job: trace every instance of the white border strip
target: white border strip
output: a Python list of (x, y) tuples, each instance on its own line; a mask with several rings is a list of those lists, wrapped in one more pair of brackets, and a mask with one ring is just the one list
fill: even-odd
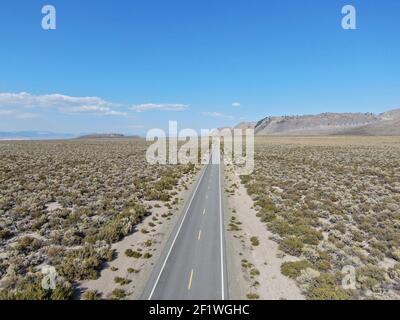
[(220, 230), (221, 260), (221, 276), (222, 296), (222, 300), (225, 300), (225, 295), (224, 274), (224, 250), (223, 231), (223, 227), (224, 221), (223, 216), (222, 205), (221, 184), (221, 162), (222, 164), (221, 157), (221, 153), (219, 156), (220, 161), (219, 162), (219, 172), (218, 170), (219, 178), (219, 190), (220, 210)]

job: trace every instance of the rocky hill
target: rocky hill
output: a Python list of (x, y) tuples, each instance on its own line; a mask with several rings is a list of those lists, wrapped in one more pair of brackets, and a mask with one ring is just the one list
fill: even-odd
[(381, 114), (363, 113), (324, 113), (316, 115), (288, 116), (279, 116), (267, 117), (256, 123), (242, 123), (235, 127), (244, 129), (249, 128), (254, 128), (256, 135), (347, 135), (400, 135), (400, 109), (396, 109)]
[(243, 129), (241, 130), (248, 129), (254, 129), (254, 128), (257, 123), (255, 122), (242, 122), (240, 123), (233, 128), (236, 129)]

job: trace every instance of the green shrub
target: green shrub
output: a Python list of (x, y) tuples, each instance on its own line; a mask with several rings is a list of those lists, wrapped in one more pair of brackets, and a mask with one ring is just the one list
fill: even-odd
[(330, 255), (326, 252), (322, 251), (318, 251), (318, 257), (314, 264), (313, 263), (313, 267), (320, 271), (324, 272), (329, 270), (330, 268), (331, 270), (331, 259)]
[(131, 280), (120, 277), (115, 277), (114, 280), (114, 282), (123, 286), (128, 284), (132, 282)]
[(254, 236), (250, 238), (251, 244), (254, 246), (259, 246), (260, 243), (258, 237)]
[(351, 296), (349, 294), (346, 290), (339, 288), (341, 279), (336, 275), (324, 273), (317, 278), (311, 281), (310, 286), (307, 292), (308, 299), (313, 300), (349, 300)]
[(148, 240), (143, 244), (147, 247), (151, 247), (153, 245), (153, 241), (152, 240)]
[(240, 175), (241, 182), (244, 184), (247, 184), (248, 183), (252, 180), (252, 176), (250, 175)]
[(99, 275), (99, 272), (103, 263), (107, 261), (112, 255), (113, 250), (105, 248), (101, 249), (96, 249), (92, 246), (85, 246), (84, 248), (69, 251), (65, 256), (61, 264), (58, 269), (59, 273), (70, 281), (79, 280), (77, 281), (92, 279), (97, 279)]
[(32, 237), (26, 236), (28, 237), (24, 237), (18, 240), (17, 244), (15, 245), (15, 249), (20, 252), (27, 253), (29, 252), (38, 250), (42, 245), (42, 241), (38, 239)]
[(229, 226), (228, 231), (237, 231), (242, 230), (234, 223), (229, 223)]
[(294, 237), (284, 238), (283, 240), (279, 246), (279, 249), (288, 254), (295, 256), (300, 256), (302, 252), (302, 250), (304, 246), (302, 242), (302, 241), (297, 238)]
[(356, 274), (357, 282), (360, 283), (362, 288), (366, 290), (374, 290), (375, 287), (379, 285), (383, 282), (385, 281), (385, 277), (386, 271), (383, 269), (373, 265), (368, 265), (360, 268), (356, 270)]
[(110, 299), (115, 300), (119, 300), (124, 299), (127, 295), (125, 290), (121, 289), (114, 289), (111, 294), (110, 297)]
[(131, 233), (134, 229), (134, 226), (138, 224), (147, 214), (146, 209), (141, 205), (137, 204), (129, 208), (124, 209), (122, 212), (100, 228), (95, 234), (89, 234), (83, 241), (93, 244), (98, 241), (105, 241), (110, 244), (119, 241), (124, 237)]
[(282, 237), (284, 237), (296, 234), (295, 228), (286, 221), (278, 219), (275, 220), (268, 224), (268, 226), (271, 231), (271, 232), (276, 233)]
[(0, 290), (0, 300), (68, 300), (72, 298), (73, 290), (72, 285), (68, 282), (56, 278), (56, 286), (54, 290), (45, 290), (42, 286), (41, 282), (42, 280), (42, 276), (34, 275), (32, 276), (28, 276), (17, 280), (17, 281), (13, 288), (11, 288)]
[(316, 245), (320, 244), (319, 243), (323, 238), (323, 236), (321, 232), (309, 227), (305, 226), (300, 226), (298, 229), (298, 234), (302, 239), (305, 244)]
[(140, 271), (133, 268), (129, 268), (128, 267), (127, 272), (132, 274), (133, 273), (137, 273)]
[(364, 239), (363, 233), (357, 230), (355, 230), (352, 232), (353, 240), (357, 242), (362, 242)]
[(146, 252), (143, 256), (144, 259), (150, 259), (152, 256), (153, 255), (148, 252)]
[(101, 300), (101, 294), (96, 290), (86, 290), (82, 296), (82, 299), (85, 300)]
[(6, 229), (4, 229), (0, 227), (0, 240), (7, 240), (13, 236), (14, 234), (8, 230)]
[(128, 249), (125, 251), (125, 255), (129, 257), (135, 258), (137, 259), (142, 257), (142, 254), (141, 253), (137, 251), (133, 251), (132, 249)]
[(159, 191), (170, 190), (172, 190), (174, 186), (176, 186), (178, 182), (178, 179), (173, 172), (169, 172), (171, 173), (167, 173), (167, 175), (161, 178), (155, 185), (155, 189)]
[(254, 267), (253, 266), (253, 264), (247, 260), (246, 259), (242, 259), (241, 263), (242, 267), (246, 269)]
[(258, 294), (254, 293), (250, 293), (246, 295), (247, 299), (250, 300), (258, 300), (260, 298)]
[(301, 271), (309, 267), (312, 267), (310, 263), (304, 260), (300, 261), (292, 262), (286, 262), (281, 265), (281, 273), (286, 276), (290, 278), (295, 279), (301, 274)]
[(395, 264), (397, 265), (392, 266), (394, 267), (388, 269), (388, 276), (392, 279), (396, 281), (400, 281), (400, 263)]
[(266, 212), (263, 210), (257, 214), (260, 218), (261, 222), (266, 223), (274, 221), (276, 218), (276, 213)]
[(260, 273), (258, 269), (254, 268), (252, 270), (251, 268), (250, 275), (252, 276), (256, 276), (260, 275)]

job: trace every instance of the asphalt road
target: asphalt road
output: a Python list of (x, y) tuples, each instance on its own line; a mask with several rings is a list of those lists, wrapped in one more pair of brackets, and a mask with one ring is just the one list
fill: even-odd
[[(227, 299), (227, 282), (225, 258), (225, 241), (223, 221), (222, 183), (221, 168), (219, 164), (209, 164), (204, 167), (193, 193), (186, 204), (183, 215), (178, 222), (167, 243), (165, 249), (151, 275), (143, 294), (143, 299), (160, 300), (222, 300)], [(212, 158), (219, 159), (219, 148), (214, 148)]]

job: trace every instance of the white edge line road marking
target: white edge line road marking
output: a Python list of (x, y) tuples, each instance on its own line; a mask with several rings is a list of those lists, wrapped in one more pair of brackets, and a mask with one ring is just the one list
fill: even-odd
[(224, 266), (223, 239), (223, 227), (222, 208), (222, 204), (221, 185), (221, 154), (219, 154), (219, 172), (218, 170), (219, 178), (219, 188), (220, 208), (220, 227), (221, 255), (221, 275), (222, 295), (222, 300), (225, 300), (224, 283)]
[(196, 194), (197, 190), (201, 183), (205, 173), (207, 169), (208, 164), (206, 164), (205, 168), (194, 191), (193, 193), (190, 201), (183, 217), (180, 225), (172, 243), (170, 248), (164, 261), (161, 269), (158, 275), (149, 297), (148, 300), (151, 300), (155, 290), (157, 286), (168, 259), (171, 253), (178, 236), (180, 232), (188, 212), (191, 206), (193, 200)]

